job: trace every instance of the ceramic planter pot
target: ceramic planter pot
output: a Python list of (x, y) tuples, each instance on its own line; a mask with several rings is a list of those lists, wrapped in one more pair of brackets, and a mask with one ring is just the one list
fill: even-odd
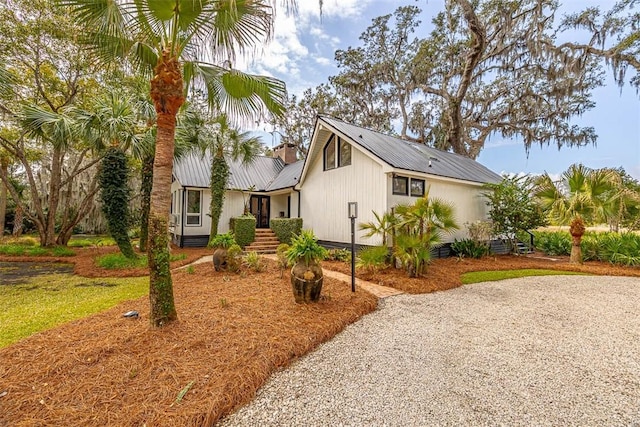
[(323, 275), (322, 268), (316, 263), (311, 263), (308, 265), (303, 262), (297, 262), (291, 270), (291, 280), (293, 293), (296, 303), (303, 303), (316, 302), (319, 300), (323, 283)]

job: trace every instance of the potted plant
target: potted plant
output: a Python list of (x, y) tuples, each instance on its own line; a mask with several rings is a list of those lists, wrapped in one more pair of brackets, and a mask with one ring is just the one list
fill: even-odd
[(293, 266), (291, 272), (291, 280), (294, 296), (296, 303), (305, 303), (318, 301), (321, 292), (323, 281), (323, 272), (319, 262), (325, 258), (327, 251), (316, 242), (318, 241), (311, 230), (302, 230), (299, 235), (292, 238), (290, 246), (286, 253), (287, 259)]
[(227, 270), (227, 256), (228, 249), (236, 244), (234, 237), (228, 233), (224, 234), (219, 234), (214, 237), (209, 244), (209, 248), (210, 247), (214, 248), (213, 257), (213, 262), (215, 271)]

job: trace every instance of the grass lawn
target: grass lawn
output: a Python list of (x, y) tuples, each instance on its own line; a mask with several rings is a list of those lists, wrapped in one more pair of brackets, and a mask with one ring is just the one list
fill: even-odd
[(46, 330), (66, 322), (84, 317), (111, 307), (122, 301), (138, 298), (148, 293), (148, 277), (118, 279), (105, 278), (90, 279), (64, 274), (33, 277), (28, 283), (17, 285), (0, 285), (0, 331), (0, 348), (40, 331)]
[(494, 281), (532, 276), (564, 275), (584, 275), (585, 273), (566, 271), (539, 269), (521, 269), (517, 270), (505, 270), (483, 271), (468, 272), (461, 275), (461, 280), (463, 284), (468, 284), (491, 281)]

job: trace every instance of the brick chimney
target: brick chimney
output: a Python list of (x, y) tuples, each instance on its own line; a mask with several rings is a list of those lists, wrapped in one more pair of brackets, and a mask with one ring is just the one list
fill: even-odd
[(273, 158), (278, 157), (283, 160), (285, 164), (295, 163), (297, 160), (297, 149), (295, 145), (290, 143), (283, 143), (273, 148)]

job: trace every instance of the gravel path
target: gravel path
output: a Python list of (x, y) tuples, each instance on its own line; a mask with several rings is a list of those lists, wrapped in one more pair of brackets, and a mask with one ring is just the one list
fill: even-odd
[(220, 426), (429, 426), (433, 425), (640, 426), (640, 279), (621, 277), (571, 276), (545, 276), (470, 285), (444, 292), (416, 296), (400, 295), (382, 300), (380, 309), (347, 328), (332, 340), (272, 378), (259, 392), (255, 400), (222, 422)]

